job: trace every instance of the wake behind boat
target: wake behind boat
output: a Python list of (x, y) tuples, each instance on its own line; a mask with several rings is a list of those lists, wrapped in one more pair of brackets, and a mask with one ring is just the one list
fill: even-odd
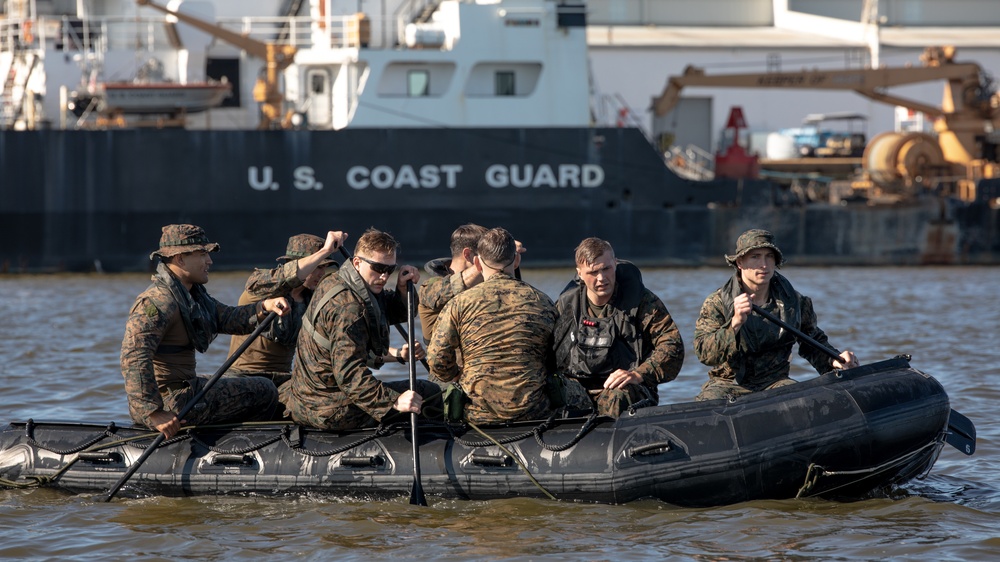
[[(908, 358), (903, 356), (849, 370), (830, 372), (815, 379), (733, 400), (675, 404), (636, 410), (618, 419), (571, 417), (477, 429), (463, 425), (421, 424), (419, 444), (422, 488), (428, 495), (476, 500), (517, 496), (615, 503), (652, 497), (679, 506), (717, 506), (752, 500), (809, 497), (860, 499), (920, 477), (930, 471), (944, 443), (968, 438), (966, 454), (974, 450), (974, 427), (950, 408), (947, 394), (936, 379), (911, 367)], [(189, 428), (152, 453), (122, 490), (125, 495), (282, 495), (319, 494), (358, 497), (396, 497), (408, 494), (414, 478), (409, 426), (401, 423), (377, 429), (330, 433), (284, 423)], [(113, 486), (156, 436), (142, 427), (30, 421), (12, 423), (0, 435), (0, 474), (6, 487), (51, 486), (77, 493), (103, 493)], [(966, 422), (965, 436), (951, 433)]]

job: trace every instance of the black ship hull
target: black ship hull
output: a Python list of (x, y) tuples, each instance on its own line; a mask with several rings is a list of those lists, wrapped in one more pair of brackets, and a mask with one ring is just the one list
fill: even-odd
[[(776, 233), (787, 256), (799, 263), (881, 264), (946, 263), (1000, 263), (999, 212), (985, 203), (971, 204), (941, 199), (896, 206), (801, 204), (785, 189), (762, 180), (692, 181), (674, 174), (636, 128), (438, 129), (351, 129), (340, 131), (204, 131), (140, 129), (95, 131), (0, 131), (0, 271), (91, 270), (149, 270), (149, 257), (163, 224), (186, 222), (198, 224), (223, 245), (215, 267), (227, 270), (269, 264), (291, 234), (341, 229), (356, 235), (371, 225), (389, 231), (403, 243), (401, 259), (414, 264), (445, 253), (451, 230), (467, 222), (506, 227), (529, 247), (532, 264), (568, 264), (575, 244), (589, 235), (611, 240), (618, 254), (641, 264), (668, 265), (722, 264), (721, 257), (743, 229), (765, 226)], [(1000, 186), (982, 182), (982, 193), (1000, 192)]]

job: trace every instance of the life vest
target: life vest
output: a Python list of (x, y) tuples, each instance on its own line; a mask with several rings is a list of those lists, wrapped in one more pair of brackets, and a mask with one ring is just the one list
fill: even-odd
[[(389, 351), (388, 329), (380, 308), (376, 308), (377, 304), (367, 300), (363, 297), (359, 297), (366, 309), (367, 327), (369, 336), (366, 366), (371, 369), (379, 369), (384, 363), (383, 357)], [(318, 332), (315, 327), (316, 320), (323, 308), (336, 296), (343, 292), (352, 289), (348, 285), (348, 274), (343, 267), (337, 272), (340, 278), (315, 304), (315, 307), (312, 302), (302, 318), (301, 330), (310, 336), (321, 348), (329, 351), (333, 350), (333, 342)], [(361, 281), (357, 278), (356, 283)]]
[(615, 293), (608, 304), (610, 313), (605, 318), (596, 318), (588, 315), (586, 288), (582, 281), (576, 280), (567, 287), (559, 297), (560, 314), (555, 327), (555, 348), (558, 370), (571, 377), (585, 380), (590, 379), (603, 381), (609, 374), (617, 369), (633, 369), (643, 360), (642, 335), (638, 317), (638, 309), (645, 290), (639, 269), (629, 262), (619, 261), (616, 267), (616, 282)]

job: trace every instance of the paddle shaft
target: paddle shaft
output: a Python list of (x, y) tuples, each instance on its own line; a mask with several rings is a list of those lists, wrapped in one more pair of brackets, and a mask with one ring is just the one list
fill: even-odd
[(751, 303), (752, 310), (779, 326), (787, 330), (801, 340), (811, 345), (817, 349), (823, 352), (835, 361), (842, 361), (842, 358), (832, 349), (827, 346), (820, 343), (813, 338), (809, 336), (766, 311), (757, 305)]
[[(410, 504), (426, 506), (427, 502), (422, 489), (418, 437), (418, 413), (411, 412), (410, 416), (411, 426), (411, 437), (413, 452), (413, 482), (411, 490)], [(414, 337), (415, 295), (415, 289), (412, 281), (407, 281), (407, 321), (408, 335), (407, 339), (410, 353), (414, 353)], [(409, 371), (409, 387), (412, 392), (416, 392), (416, 364), (412, 359), (408, 361)]]
[[(257, 327), (227, 359), (201, 389), (180, 411), (176, 416), (178, 420), (182, 420), (198, 403), (218, 380), (263, 331), (267, 328), (278, 314), (272, 310)], [(121, 488), (165, 439), (164, 433), (159, 433), (155, 439), (101, 500), (108, 503)]]

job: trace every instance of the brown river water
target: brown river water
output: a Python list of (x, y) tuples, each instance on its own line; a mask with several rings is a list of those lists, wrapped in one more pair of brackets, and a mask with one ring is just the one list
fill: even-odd
[[(221, 497), (120, 499), (102, 504), (92, 495), (70, 495), (50, 489), (0, 490), (0, 558), (40, 560), (237, 560), (242, 559), (365, 560), (369, 558), (483, 560), (641, 560), (659, 558), (700, 560), (799, 559), (850, 560), (987, 560), (1000, 556), (1000, 493), (995, 470), (1000, 469), (1000, 439), (994, 419), (1000, 376), (1000, 268), (810, 268), (789, 266), (783, 271), (799, 290), (814, 299), (820, 323), (834, 346), (855, 351), (863, 363), (910, 353), (914, 367), (936, 377), (948, 391), (953, 408), (971, 418), (978, 428), (978, 452), (969, 458), (946, 446), (930, 475), (885, 498), (846, 503), (818, 500), (759, 501), (708, 509), (682, 509), (656, 501), (601, 505), (529, 499), (466, 501), (428, 497), (429, 507), (412, 507), (405, 496), (391, 502), (329, 497), (265, 498)], [(149, 282), (146, 274), (0, 276), (0, 423), (27, 419), (129, 422), (117, 360), (128, 307)], [(679, 379), (660, 388), (662, 403), (692, 399), (707, 375), (691, 349), (694, 325), (702, 300), (729, 277), (728, 269), (644, 269), (644, 282), (663, 299), (680, 328), (689, 350)], [(246, 274), (213, 272), (208, 288), (221, 301), (235, 304)], [(524, 279), (555, 297), (570, 277), (571, 270), (524, 270)], [(199, 361), (199, 371), (210, 375), (225, 359), (229, 339), (222, 335)], [(816, 375), (796, 354), (791, 375), (801, 380)], [(389, 381), (407, 376), (399, 365), (379, 375)]]

